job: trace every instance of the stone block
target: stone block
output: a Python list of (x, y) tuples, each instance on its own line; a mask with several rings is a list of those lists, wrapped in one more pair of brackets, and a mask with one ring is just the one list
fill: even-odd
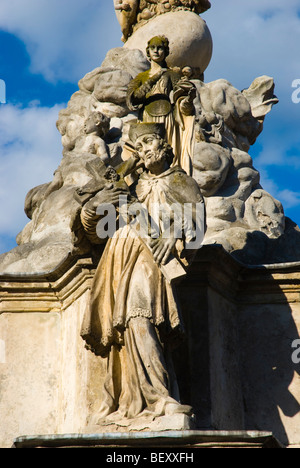
[[(179, 299), (182, 303), (187, 339), (174, 354), (182, 404), (192, 405), (195, 416), (195, 428), (208, 434), (211, 430), (226, 431), (270, 431), (281, 444), (292, 448), (299, 445), (300, 404), (299, 365), (291, 361), (293, 340), (299, 339), (300, 319), (300, 264), (270, 265), (266, 267), (248, 267), (236, 261), (219, 246), (204, 246), (199, 252), (191, 269), (179, 288)], [(94, 266), (89, 258), (61, 265), (57, 270), (44, 276), (2, 275), (0, 285), (0, 420), (0, 447), (10, 447), (15, 439), (27, 442), (40, 433), (48, 442), (60, 434), (86, 434), (87, 420), (95, 405), (99, 403), (99, 393), (107, 361), (86, 350), (79, 333), (84, 311), (88, 304)], [(175, 429), (180, 427), (166, 419), (164, 426), (154, 428), (163, 433), (173, 425)]]

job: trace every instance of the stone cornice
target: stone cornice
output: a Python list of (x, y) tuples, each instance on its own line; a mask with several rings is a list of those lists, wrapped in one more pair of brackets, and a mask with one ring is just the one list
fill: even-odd
[[(300, 263), (292, 263), (273, 265), (267, 265), (247, 266), (237, 261), (219, 245), (207, 245), (200, 249), (182, 287), (193, 287), (208, 286), (226, 298), (238, 304), (257, 303), (263, 304), (286, 303), (300, 303)], [(60, 312), (64, 310), (74, 301), (91, 288), (95, 267), (91, 258), (73, 258), (69, 256), (53, 271), (34, 275), (14, 274), (0, 275), (0, 313), (35, 312)]]
[(0, 314), (6, 312), (58, 312), (63, 310), (90, 288), (94, 272), (94, 266), (91, 258), (86, 258), (72, 259), (68, 256), (64, 262), (53, 271), (42, 274), (30, 275), (24, 275), (8, 274), (0, 276)]
[(238, 261), (224, 250), (222, 246), (218, 245), (207, 245), (202, 247), (198, 253), (189, 273), (187, 280), (191, 281), (194, 286), (204, 281), (212, 288), (223, 296), (238, 304), (257, 303), (263, 304), (284, 303), (300, 303), (300, 262), (293, 263), (262, 265), (246, 265)]

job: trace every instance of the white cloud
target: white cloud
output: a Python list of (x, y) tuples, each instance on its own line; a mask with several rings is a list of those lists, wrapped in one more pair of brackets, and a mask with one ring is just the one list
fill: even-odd
[(56, 128), (56, 121), (61, 107), (57, 105), (51, 108), (45, 108), (34, 105), (25, 109), (8, 104), (0, 107), (0, 204), (2, 211), (0, 219), (0, 234), (6, 236), (15, 236), (24, 226), (28, 222), (23, 209), (25, 197), (30, 189), (43, 183), (51, 181), (53, 177), (53, 173), (58, 166), (62, 157), (61, 138)]
[[(276, 121), (278, 119), (273, 119), (272, 124), (266, 128), (266, 132), (259, 137), (259, 141), (262, 145), (262, 148), (255, 159), (256, 165), (260, 167), (275, 166), (284, 166), (292, 167), (296, 170), (300, 170), (300, 139), (299, 132), (297, 132), (293, 122), (291, 122), (291, 128), (282, 128), (280, 120)], [(299, 107), (299, 114), (300, 112), (300, 105)]]
[(31, 57), (31, 72), (40, 73), (48, 80), (53, 82), (60, 80), (73, 82), (78, 80), (86, 73), (97, 66), (103, 59), (108, 49), (121, 45), (120, 37), (121, 33), (116, 19), (112, 0), (6, 0), (0, 0), (0, 29), (16, 35), (24, 42)]
[(300, 192), (294, 191), (287, 188), (281, 189), (270, 176), (268, 172), (264, 167), (259, 168), (260, 174), (261, 183), (262, 187), (276, 199), (282, 203), (285, 212), (292, 212), (291, 209), (294, 209), (300, 206)]
[(279, 191), (277, 196), (278, 198), (283, 204), (286, 208), (292, 208), (300, 205), (300, 192), (295, 192), (288, 189), (284, 189), (284, 190)]
[[(248, 2), (237, 0), (213, 0), (212, 9), (203, 15), (212, 33), (214, 44), (214, 55), (206, 74), (206, 80), (226, 78), (239, 89), (249, 86), (253, 79), (262, 74), (273, 76), (276, 84), (275, 92), (281, 101), (267, 118), (265, 130), (258, 140), (262, 149), (254, 164), (262, 170), (263, 187), (290, 207), (299, 204), (299, 194), (285, 189), (283, 180), (280, 188), (273, 180), (267, 169), (273, 165), (287, 164), (299, 169), (299, 158), (297, 153), (290, 150), (300, 146), (298, 126), (300, 106), (292, 103), (293, 81), (300, 78), (299, 46), (300, 34), (299, 0), (284, 2), (280, 0), (252, 0)], [(0, 28), (18, 36), (25, 44), (31, 58), (31, 72), (40, 73), (49, 81), (62, 80), (76, 82), (85, 74), (100, 64), (109, 49), (122, 45), (120, 28), (115, 17), (112, 0), (0, 0)], [(8, 105), (0, 107), (0, 199), (5, 215), (1, 217), (0, 234), (16, 234), (23, 226), (26, 220), (23, 210), (23, 203), (27, 191), (34, 186), (49, 181), (61, 158), (60, 136), (54, 126), (59, 110), (58, 105), (50, 109), (39, 107), (38, 103), (33, 103), (31, 108), (22, 109)]]
[[(89, 71), (98, 66), (110, 48), (122, 45), (120, 38), (121, 34), (119, 25), (116, 19), (112, 0), (0, 0), (0, 28), (17, 35), (25, 43), (32, 60), (31, 68), (34, 73), (41, 73), (49, 80), (54, 81), (58, 79), (76, 81)], [(226, 78), (238, 87), (247, 87), (259, 74), (270, 74), (274, 76), (281, 94), (283, 87), (285, 94), (294, 79), (300, 78), (297, 74), (300, 73), (298, 47), (300, 36), (299, 0), (290, 0), (286, 2), (279, 0), (252, 0), (248, 2), (237, 0), (213, 0), (211, 9), (203, 15), (212, 33), (214, 44), (214, 53), (212, 62), (207, 71), (207, 78), (210, 80), (222, 77)]]
[(214, 56), (208, 73), (210, 78), (214, 75), (218, 77), (224, 75), (241, 86), (246, 86), (250, 84), (250, 80), (261, 74), (271, 74), (280, 85), (287, 81), (289, 87), (293, 79), (300, 78), (296, 75), (300, 72), (298, 47), (300, 40), (300, 33), (299, 0), (290, 0), (286, 2), (279, 0), (252, 0), (248, 2), (237, 0), (214, 0), (212, 9), (204, 15), (212, 34), (214, 41)]
[(259, 154), (254, 160), (255, 166), (260, 170), (263, 187), (283, 203), (286, 209), (300, 207), (300, 200), (298, 194), (285, 188), (289, 186), (289, 180), (278, 179), (278, 174), (273, 176), (272, 167), (287, 166), (294, 169), (295, 179), (300, 167), (300, 145), (299, 128), (300, 104), (295, 104), (292, 100), (292, 96), (296, 89), (292, 87), (294, 81), (300, 79), (299, 47), (300, 41), (300, 5), (299, 0), (289, 0), (285, 3), (281, 0), (252, 0), (248, 2), (237, 0), (213, 0), (211, 9), (204, 16), (211, 31), (214, 42), (214, 52), (212, 61), (206, 73), (206, 80), (211, 81), (222, 77), (228, 79), (238, 89), (247, 88), (255, 78), (261, 75), (268, 75), (274, 77), (275, 85), (275, 93), (279, 99), (279, 104), (274, 107), (271, 114), (267, 116), (263, 133), (258, 137), (258, 145), (250, 150), (251, 155)]

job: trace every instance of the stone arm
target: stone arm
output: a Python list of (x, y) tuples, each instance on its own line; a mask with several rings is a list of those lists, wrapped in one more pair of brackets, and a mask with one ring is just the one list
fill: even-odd
[(182, 78), (175, 83), (174, 90), (174, 95), (173, 93), (174, 102), (179, 104), (178, 105), (181, 113), (187, 116), (195, 114), (194, 99), (196, 98), (197, 92), (195, 85), (190, 81), (185, 78)]
[[(104, 180), (93, 180), (82, 189), (79, 196), (86, 197), (86, 201), (81, 211), (81, 222), (87, 237), (93, 244), (101, 244), (105, 242), (105, 239), (100, 238), (97, 233), (97, 226), (102, 216), (97, 209), (102, 206), (103, 208), (107, 207), (110, 211), (109, 215), (113, 216), (116, 221), (121, 209), (121, 203), (125, 198), (128, 202), (132, 202), (133, 198), (131, 194), (128, 186), (124, 179), (128, 175), (140, 167), (140, 161), (135, 153), (131, 158), (125, 161), (115, 168), (109, 166), (106, 170)], [(104, 181), (106, 178), (106, 184)]]
[(87, 239), (93, 244), (103, 244), (108, 239), (104, 239), (98, 236), (97, 231), (97, 226), (102, 217), (98, 212), (98, 208), (102, 206), (103, 208), (107, 207), (111, 209), (108, 215), (114, 216), (114, 219), (117, 220), (117, 212), (121, 196), (126, 196), (130, 193), (125, 188), (112, 183), (107, 185), (87, 202), (82, 208), (80, 217)]
[(167, 237), (163, 237), (162, 235), (156, 239), (152, 239), (149, 243), (150, 248), (151, 248), (154, 260), (158, 264), (165, 265), (168, 260), (170, 256), (174, 251), (177, 239), (174, 234), (171, 223), (171, 230), (170, 228), (171, 234)]
[(143, 74), (139, 75), (129, 83), (128, 87), (127, 96), (127, 105), (129, 109), (133, 111), (138, 109), (142, 107), (147, 95), (152, 89), (153, 87), (161, 77), (167, 69), (163, 69), (151, 77), (148, 77)]
[[(170, 221), (170, 228), (167, 234), (162, 232), (158, 239), (152, 239), (150, 245), (153, 253), (154, 259), (158, 264), (164, 265), (168, 260), (171, 254), (178, 256), (179, 250), (183, 253), (182, 259), (190, 256), (185, 254), (188, 249), (192, 255), (200, 248), (206, 228), (204, 200), (197, 183), (190, 177), (186, 175), (181, 175), (181, 179), (183, 192), (180, 192), (180, 186), (178, 187), (179, 191), (176, 190), (172, 203), (172, 209), (176, 211), (172, 213)], [(178, 240), (181, 248), (178, 249)]]

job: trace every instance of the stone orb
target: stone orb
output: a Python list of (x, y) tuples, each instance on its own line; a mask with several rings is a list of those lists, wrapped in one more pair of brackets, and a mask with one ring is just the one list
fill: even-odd
[(159, 35), (164, 35), (170, 40), (170, 54), (167, 59), (167, 63), (169, 67), (180, 67), (189, 66), (193, 68), (199, 68), (202, 74), (209, 65), (212, 56), (213, 44), (211, 34), (206, 23), (201, 17), (194, 13), (189, 11), (178, 11), (163, 14), (152, 19), (134, 32), (124, 45), (125, 48), (134, 49), (140, 49), (146, 56), (146, 49), (148, 41), (153, 37)]

